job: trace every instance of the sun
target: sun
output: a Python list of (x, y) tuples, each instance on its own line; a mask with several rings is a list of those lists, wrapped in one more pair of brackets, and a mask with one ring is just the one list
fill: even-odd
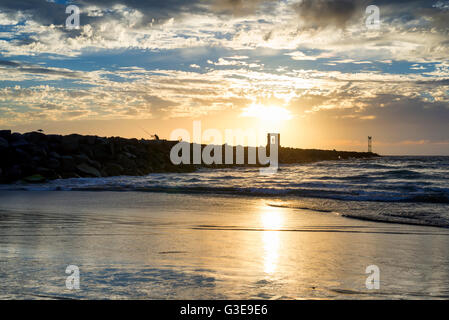
[(292, 116), (291, 112), (287, 109), (279, 106), (273, 105), (267, 105), (269, 106), (258, 104), (251, 104), (251, 105), (243, 109), (241, 116), (246, 117), (255, 118), (259, 120), (262, 127), (266, 129), (279, 129), (284, 121), (291, 120)]

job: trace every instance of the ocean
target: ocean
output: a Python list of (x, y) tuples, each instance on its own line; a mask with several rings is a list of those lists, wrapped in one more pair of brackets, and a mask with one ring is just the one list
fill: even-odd
[[(260, 176), (258, 168), (204, 169), (188, 174), (153, 174), (142, 177), (127, 177), (57, 180), (37, 185), (14, 184), (0, 186), (0, 298), (35, 299), (449, 299), (449, 248), (448, 157), (381, 157), (383, 158), (281, 166), (276, 175)], [(370, 288), (366, 285), (373, 267), (380, 272), (380, 289)], [(74, 267), (79, 271), (79, 289), (67, 287), (67, 280)]]
[(141, 177), (131, 177), (127, 176), (104, 178), (86, 178), (57, 180), (44, 184), (33, 185), (17, 184), (0, 186), (0, 190), (55, 191), (115, 191), (156, 192), (190, 194), (217, 194), (241, 197), (255, 197), (278, 200), (275, 205), (335, 212), (347, 217), (377, 221), (445, 227), (449, 227), (449, 157), (398, 156), (356, 160), (330, 161), (297, 165), (282, 165), (275, 175), (261, 175), (258, 168), (202, 169), (194, 173), (170, 174), (152, 174)]

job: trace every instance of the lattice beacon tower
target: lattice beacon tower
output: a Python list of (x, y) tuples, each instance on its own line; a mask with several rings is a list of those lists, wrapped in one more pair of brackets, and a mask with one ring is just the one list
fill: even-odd
[(372, 153), (372, 136), (368, 136), (368, 152), (371, 153)]

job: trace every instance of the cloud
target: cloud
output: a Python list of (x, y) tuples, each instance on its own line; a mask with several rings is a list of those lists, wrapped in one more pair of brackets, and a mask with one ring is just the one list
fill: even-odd
[(0, 0), (0, 11), (15, 21), (21, 17), (23, 23), (8, 26), (0, 39), (0, 54), (8, 56), (48, 54), (74, 57), (93, 50), (102, 51), (117, 49), (169, 50), (184, 48), (213, 47), (227, 48), (233, 50), (252, 50), (257, 49), (290, 50), (294, 60), (317, 60), (318, 56), (305, 55), (305, 49), (326, 50), (330, 55), (344, 57), (357, 61), (386, 60), (437, 61), (446, 60), (448, 51), (446, 10), (441, 6), (424, 5), (422, 1), (376, 1), (381, 10), (382, 28), (374, 33), (366, 29), (362, 18), (368, 1), (340, 0), (265, 1), (261, 0), (246, 1), (230, 0), (225, 1), (175, 0), (166, 1), (110, 0), (76, 1), (81, 8), (81, 29), (68, 31), (64, 26), (66, 15), (64, 5), (43, 0), (11, 1)]
[(214, 0), (211, 7), (213, 11), (223, 14), (232, 14), (238, 16), (243, 16), (253, 14), (265, 4), (269, 4), (276, 3), (278, 0)]
[(303, 0), (294, 4), (293, 7), (298, 14), (302, 24), (306, 28), (320, 28), (332, 26), (340, 28), (344, 28), (354, 16), (361, 14), (361, 11), (357, 12), (361, 5), (360, 1), (348, 0)]
[[(354, 126), (374, 130), (412, 132), (415, 126), (428, 141), (447, 140), (449, 76), (447, 14), (446, 6), (416, 1), (375, 1), (381, 10), (382, 27), (377, 31), (366, 30), (363, 19), (366, 2), (345, 0), (259, 1), (104, 1), (98, 0), (77, 2), (82, 8), (81, 29), (72, 31), (66, 30), (63, 25), (66, 17), (64, 5), (45, 1), (20, 0), (15, 2), (0, 0), (0, 23), (4, 23), (0, 37), (0, 122), (4, 124), (21, 123), (45, 119), (56, 121), (75, 119), (161, 119), (199, 116), (232, 111), (237, 114), (253, 103), (278, 105), (290, 110), (295, 116), (331, 126), (339, 124), (344, 129)], [(106, 61), (119, 53), (123, 58), (118, 66), (97, 65), (99, 56)], [(142, 50), (150, 55), (144, 62), (134, 59), (134, 53)], [(174, 62), (169, 57), (175, 52), (180, 58)]]
[(0, 60), (0, 73), (2, 72), (2, 66), (8, 68), (8, 69), (3, 68), (4, 72), (11, 74), (11, 71), (26, 74), (44, 75), (50, 77), (47, 79), (56, 79), (52, 76), (66, 78), (80, 79), (84, 78), (83, 74), (69, 69), (59, 68), (53, 68), (37, 66), (32, 65), (28, 64), (24, 64), (19, 62), (4, 60)]
[(290, 56), (293, 60), (306, 61), (314, 61), (318, 59), (327, 58), (331, 57), (334, 55), (331, 53), (323, 53), (316, 55), (306, 55), (304, 52), (300, 51), (296, 51), (287, 53), (284, 54)]
[(258, 68), (262, 67), (262, 65), (257, 63), (249, 63), (240, 58), (236, 59), (231, 57), (227, 59), (223, 58), (219, 58), (217, 62), (214, 62), (210, 60), (206, 61), (210, 64), (217, 66), (246, 66), (250, 68)]

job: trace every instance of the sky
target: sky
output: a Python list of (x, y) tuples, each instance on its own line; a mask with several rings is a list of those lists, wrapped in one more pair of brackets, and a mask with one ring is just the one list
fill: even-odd
[[(193, 121), (201, 121), (202, 130), (215, 129), (224, 134), (225, 130), (251, 129), (281, 133), (281, 146), (308, 148), (367, 151), (367, 136), (373, 136), (373, 151), (387, 155), (449, 155), (449, 1), (361, 0), (94, 0), (63, 1), (55, 0), (0, 0), (0, 128), (23, 132), (41, 129), (48, 133), (68, 134), (73, 133), (145, 138), (156, 132), (161, 138), (168, 138), (175, 129), (193, 130)], [(66, 27), (67, 5), (76, 5), (80, 10), (80, 28), (72, 29)], [(372, 27), (372, 11), (366, 11), (371, 4), (379, 7), (379, 28)]]

